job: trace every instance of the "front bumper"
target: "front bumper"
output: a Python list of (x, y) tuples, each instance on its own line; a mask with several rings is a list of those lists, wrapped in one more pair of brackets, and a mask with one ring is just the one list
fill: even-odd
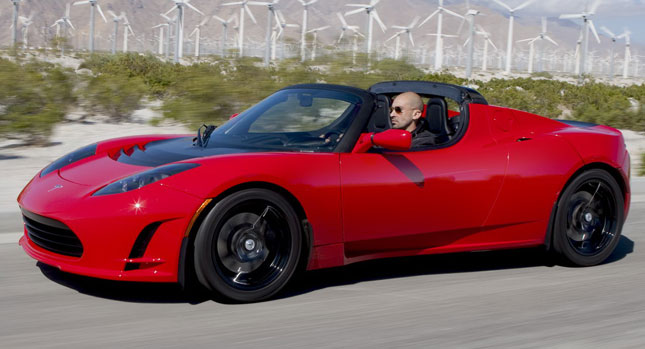
[(66, 272), (104, 279), (132, 281), (167, 282), (177, 282), (181, 244), (192, 217), (204, 200), (176, 189), (156, 183), (125, 193), (94, 197), (90, 195), (96, 188), (67, 181), (53, 173), (42, 178), (35, 178), (25, 189), (18, 199), (21, 210), (60, 222), (69, 228), (81, 241), (83, 252), (79, 257), (60, 254), (31, 239), (25, 226), (25, 234), (19, 242), (28, 255), (41, 262)]

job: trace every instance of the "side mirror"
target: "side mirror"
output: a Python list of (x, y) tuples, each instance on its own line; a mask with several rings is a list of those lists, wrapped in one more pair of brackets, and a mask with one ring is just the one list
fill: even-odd
[(407, 131), (398, 129), (390, 129), (385, 131), (378, 133), (373, 134), (372, 139), (372, 144), (378, 146), (385, 148), (385, 149), (401, 151), (405, 150), (409, 150), (411, 146), (411, 133)]
[(238, 116), (239, 114), (240, 113), (236, 113), (232, 114), (229, 118), (229, 120), (234, 118)]
[(366, 133), (362, 134), (352, 152), (355, 153), (363, 153), (369, 150), (374, 145), (390, 150), (394, 150), (398, 151), (409, 150), (411, 145), (411, 133), (405, 130), (393, 129), (389, 129), (379, 133)]

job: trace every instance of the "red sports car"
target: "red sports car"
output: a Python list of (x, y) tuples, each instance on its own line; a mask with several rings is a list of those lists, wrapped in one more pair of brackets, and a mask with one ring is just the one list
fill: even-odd
[[(185, 283), (192, 275), (215, 294), (246, 303), (268, 298), (280, 291), (298, 270), (334, 267), (368, 259), (452, 252), (514, 248), (544, 245), (569, 265), (588, 266), (601, 263), (614, 251), (630, 204), (630, 159), (620, 132), (610, 127), (572, 121), (553, 120), (517, 110), (492, 106), (475, 90), (455, 85), (415, 81), (380, 82), (367, 90), (344, 86), (320, 84), (297, 85), (284, 88), (220, 126), (203, 127), (194, 135), (153, 135), (113, 139), (86, 146), (60, 158), (38, 173), (18, 197), (26, 228), (20, 243), (29, 256), (64, 271), (103, 279)], [(390, 106), (393, 96), (412, 90), (424, 98), (423, 121), (435, 137), (436, 144), (411, 148), (411, 133), (391, 127)]]

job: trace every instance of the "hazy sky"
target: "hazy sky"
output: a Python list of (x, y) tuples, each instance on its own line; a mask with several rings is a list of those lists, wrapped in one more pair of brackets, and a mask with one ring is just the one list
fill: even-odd
[[(623, 32), (625, 27), (631, 31), (631, 42), (638, 44), (645, 45), (645, 0), (601, 0), (595, 15), (592, 19), (596, 28), (600, 33), (600, 27), (603, 25), (617, 35)], [(595, 1), (579, 0), (537, 0), (527, 7), (517, 12), (516, 16), (525, 16), (529, 15), (553, 17), (557, 17), (561, 14), (574, 14), (583, 12), (587, 4), (591, 7)], [(471, 3), (492, 8), (500, 9), (501, 7), (492, 0), (471, 0)], [(513, 8), (518, 6), (527, 0), (500, 0)], [(571, 20), (575, 23), (582, 25), (582, 20)], [(452, 1), (449, 3), (462, 3), (466, 1)], [(437, 0), (428, 0), (431, 2), (437, 2)]]

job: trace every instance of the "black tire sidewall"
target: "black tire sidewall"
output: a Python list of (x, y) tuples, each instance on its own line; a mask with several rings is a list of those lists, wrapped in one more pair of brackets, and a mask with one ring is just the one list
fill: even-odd
[[(592, 169), (584, 172), (579, 175), (566, 187), (557, 204), (556, 218), (553, 230), (553, 247), (563, 263), (567, 265), (578, 266), (590, 266), (599, 264), (609, 257), (618, 243), (622, 229), (624, 218), (624, 197), (621, 189), (613, 176), (601, 169)], [(566, 231), (567, 222), (568, 206), (569, 201), (581, 184), (592, 179), (597, 179), (602, 181), (609, 186), (613, 193), (616, 201), (615, 209), (616, 211), (616, 228), (615, 235), (612, 240), (600, 253), (589, 256), (582, 255), (576, 252), (569, 242)]]
[[(198, 230), (195, 240), (194, 251), (195, 270), (199, 280), (205, 287), (230, 300), (238, 302), (251, 302), (264, 300), (278, 293), (290, 280), (298, 266), (302, 247), (302, 234), (297, 215), (287, 200), (279, 194), (271, 190), (258, 188), (244, 190), (230, 194), (217, 203), (208, 214)], [(233, 287), (223, 280), (218, 272), (214, 262), (213, 242), (218, 236), (222, 221), (229, 211), (243, 202), (250, 200), (261, 200), (269, 202), (284, 215), (288, 227), (292, 245), (286, 266), (277, 278), (267, 285), (261, 288), (253, 290), (242, 290)]]

